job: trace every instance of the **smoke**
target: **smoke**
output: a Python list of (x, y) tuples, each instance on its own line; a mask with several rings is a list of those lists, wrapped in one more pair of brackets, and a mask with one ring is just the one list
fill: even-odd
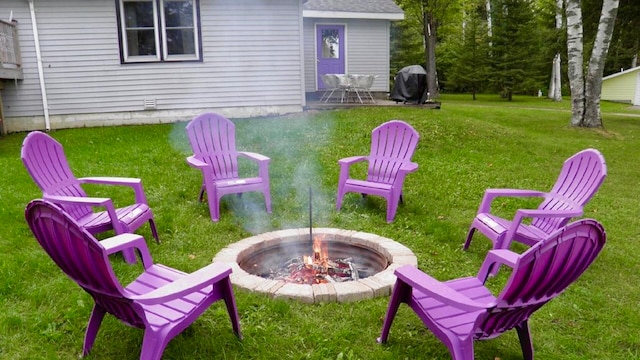
[[(240, 196), (228, 195), (221, 200), (221, 217), (230, 216), (236, 217), (235, 221), (251, 234), (257, 234), (282, 229), (308, 227), (310, 206), (313, 212), (313, 227), (321, 227), (328, 223), (329, 217), (333, 210), (335, 193), (327, 193), (322, 187), (323, 171), (319, 157), (323, 148), (330, 145), (329, 138), (333, 125), (333, 117), (317, 116), (309, 117), (303, 113), (287, 116), (244, 119), (232, 119), (236, 125), (236, 150), (255, 152), (271, 158), (269, 168), (273, 214), (266, 213), (264, 199), (261, 193), (245, 193)], [(192, 153), (183, 123), (176, 123), (171, 132), (169, 140), (174, 148), (186, 157)], [(245, 159), (239, 159), (239, 174), (243, 177), (257, 176), (257, 165)], [(195, 176), (202, 176), (193, 170)], [(193, 188), (194, 194), (200, 188)]]

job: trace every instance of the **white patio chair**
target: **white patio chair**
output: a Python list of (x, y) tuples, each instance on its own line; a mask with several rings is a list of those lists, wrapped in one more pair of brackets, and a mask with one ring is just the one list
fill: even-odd
[(362, 75), (354, 74), (349, 76), (351, 85), (350, 90), (354, 92), (361, 104), (363, 102), (363, 98), (375, 104), (375, 100), (370, 92), (370, 88), (372, 87), (373, 83), (377, 77), (377, 75)]
[(321, 97), (319, 102), (328, 102), (333, 95), (335, 91), (339, 89), (339, 81), (338, 77), (334, 74), (324, 74), (320, 76), (325, 86), (325, 91)]

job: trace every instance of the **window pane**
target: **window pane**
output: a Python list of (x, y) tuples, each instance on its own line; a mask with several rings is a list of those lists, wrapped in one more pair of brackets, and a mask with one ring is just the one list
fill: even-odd
[(186, 1), (164, 1), (164, 6), (165, 26), (168, 28), (183, 27), (193, 28), (194, 24), (193, 13), (194, 15), (192, 0)]
[(339, 49), (339, 31), (334, 29), (329, 29), (325, 30), (322, 30), (322, 58), (333, 58), (337, 59), (340, 58)]
[(157, 56), (158, 52), (156, 40), (157, 38), (155, 15), (154, 10), (154, 2), (150, 0), (134, 1), (129, 1), (123, 0), (123, 13), (125, 25), (126, 47), (126, 52), (127, 56)]
[(166, 37), (167, 51), (169, 55), (177, 55), (184, 54), (195, 55), (195, 42), (193, 30), (178, 30), (167, 30)]
[(156, 46), (154, 30), (152, 29), (150, 30), (127, 30), (128, 55), (133, 56), (156, 55)]
[(153, 5), (152, 1), (136, 1), (134, 2), (124, 2), (125, 24), (126, 28), (142, 28), (147, 27), (154, 28), (154, 22)]
[(164, 0), (162, 3), (163, 9), (164, 31), (164, 43), (166, 47), (166, 52), (167, 56), (178, 55), (196, 55), (197, 49), (196, 43), (194, 11), (194, 0)]

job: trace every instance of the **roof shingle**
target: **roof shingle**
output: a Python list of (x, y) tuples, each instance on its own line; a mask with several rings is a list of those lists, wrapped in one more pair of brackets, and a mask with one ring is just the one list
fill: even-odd
[(393, 0), (307, 0), (303, 5), (304, 10), (326, 11), (347, 12), (372, 13), (403, 13), (403, 11)]

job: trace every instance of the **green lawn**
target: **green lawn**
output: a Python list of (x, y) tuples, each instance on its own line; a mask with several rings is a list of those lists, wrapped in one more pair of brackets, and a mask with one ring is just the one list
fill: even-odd
[[(260, 194), (224, 198), (220, 223), (211, 223), (207, 206), (196, 201), (201, 175), (184, 162), (190, 153), (183, 123), (139, 126), (71, 129), (50, 132), (64, 147), (76, 176), (114, 175), (142, 178), (149, 203), (154, 211), (162, 244), (153, 243), (148, 225), (141, 229), (156, 261), (189, 272), (208, 264), (216, 253), (229, 244), (257, 233), (308, 226), (308, 188), (314, 189), (314, 226), (365, 231), (394, 239), (414, 250), (421, 269), (441, 280), (475, 274), (491, 242), (477, 234), (467, 253), (460, 250), (485, 188), (502, 187), (550, 190), (565, 159), (588, 146), (601, 150), (608, 164), (608, 178), (585, 210), (585, 216), (600, 220), (609, 236), (603, 253), (577, 283), (533, 315), (530, 322), (536, 356), (540, 359), (640, 359), (640, 290), (636, 279), (640, 264), (640, 208), (637, 190), (640, 184), (640, 111), (621, 104), (603, 103), (605, 130), (569, 128), (570, 101), (556, 103), (540, 98), (516, 97), (512, 103), (487, 95), (474, 102), (470, 95), (444, 95), (440, 111), (410, 107), (370, 108), (316, 112), (280, 117), (236, 120), (239, 148), (270, 156), (273, 214), (265, 214)], [(215, 303), (195, 324), (169, 343), (163, 358), (169, 359), (449, 359), (448, 351), (405, 305), (400, 308), (387, 345), (376, 344), (388, 301), (387, 297), (347, 304), (308, 305), (275, 299), (235, 289), (244, 340), (235, 339), (223, 303)], [(41, 195), (19, 160), (24, 132), (0, 138), (1, 195), (0, 272), (0, 359), (74, 359), (81, 355), (84, 332), (92, 304), (91, 298), (59, 271), (34, 240), (23, 218), (25, 204)], [(421, 167), (408, 177), (404, 187), (405, 201), (392, 224), (385, 223), (386, 204), (382, 199), (348, 194), (341, 212), (334, 209), (340, 157), (368, 154), (371, 129), (390, 119), (403, 119), (422, 135), (414, 159)], [(106, 317), (89, 359), (137, 359), (140, 351), (142, 331), (122, 325), (112, 317)], [(515, 330), (496, 339), (476, 343), (476, 359), (522, 359)], [(132, 193), (113, 188), (91, 187), (90, 193), (114, 198), (116, 204), (131, 201)], [(117, 273), (128, 280), (141, 270), (117, 257), (112, 260)], [(506, 200), (498, 203), (500, 212), (508, 215), (518, 207), (533, 204)], [(505, 277), (497, 277), (496, 288)]]

